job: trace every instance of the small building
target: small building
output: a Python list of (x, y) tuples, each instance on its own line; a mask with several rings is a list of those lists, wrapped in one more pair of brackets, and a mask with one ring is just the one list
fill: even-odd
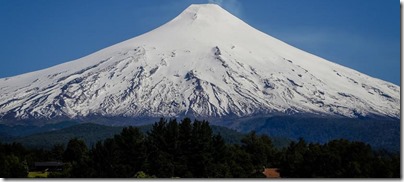
[(278, 168), (265, 168), (263, 174), (268, 178), (280, 178), (280, 173), (278, 172)]
[(65, 163), (53, 161), (49, 162), (35, 162), (32, 171), (45, 171), (54, 172), (63, 171), (63, 170)]

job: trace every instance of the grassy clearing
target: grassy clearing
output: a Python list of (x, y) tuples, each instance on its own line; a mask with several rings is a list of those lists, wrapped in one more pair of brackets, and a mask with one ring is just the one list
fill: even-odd
[(29, 172), (28, 174), (28, 178), (47, 178), (49, 174), (49, 172), (44, 172), (38, 171), (40, 172)]

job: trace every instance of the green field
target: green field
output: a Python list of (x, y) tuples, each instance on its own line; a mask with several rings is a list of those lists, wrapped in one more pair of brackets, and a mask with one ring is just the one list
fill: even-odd
[(44, 172), (38, 171), (40, 172), (29, 172), (28, 174), (28, 178), (47, 178), (49, 174), (49, 172)]

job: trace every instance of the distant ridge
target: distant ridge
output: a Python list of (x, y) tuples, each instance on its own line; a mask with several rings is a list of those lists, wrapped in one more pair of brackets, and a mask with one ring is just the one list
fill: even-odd
[[(54, 131), (44, 132), (33, 134), (28, 136), (20, 137), (7, 141), (8, 142), (15, 142), (20, 143), (27, 147), (34, 148), (45, 148), (50, 149), (56, 144), (62, 144), (66, 146), (70, 139), (76, 138), (84, 140), (89, 147), (93, 146), (96, 142), (111, 138), (115, 135), (120, 133), (124, 127), (122, 126), (109, 126), (101, 125), (93, 123), (84, 123)], [(212, 130), (214, 134), (219, 134), (224, 138), (226, 142), (231, 143), (240, 143), (241, 139), (245, 134), (224, 127), (211, 125)], [(151, 129), (153, 125), (143, 125), (138, 128), (145, 133)], [(276, 139), (280, 142), (275, 143), (279, 146), (284, 145), (288, 140), (286, 139)]]

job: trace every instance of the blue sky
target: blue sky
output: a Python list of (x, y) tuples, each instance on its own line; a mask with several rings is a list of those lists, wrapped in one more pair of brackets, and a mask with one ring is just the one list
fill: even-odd
[(399, 2), (394, 0), (227, 0), (151, 0), (145, 1), (129, 0), (0, 0), (0, 78), (12, 76), (42, 69), (82, 57), (101, 49), (147, 32), (161, 25), (170, 20), (191, 4), (213, 2), (217, 3), (252, 26), (270, 35), (301, 49), (342, 65), (352, 68), (368, 75), (400, 85), (400, 9)]

